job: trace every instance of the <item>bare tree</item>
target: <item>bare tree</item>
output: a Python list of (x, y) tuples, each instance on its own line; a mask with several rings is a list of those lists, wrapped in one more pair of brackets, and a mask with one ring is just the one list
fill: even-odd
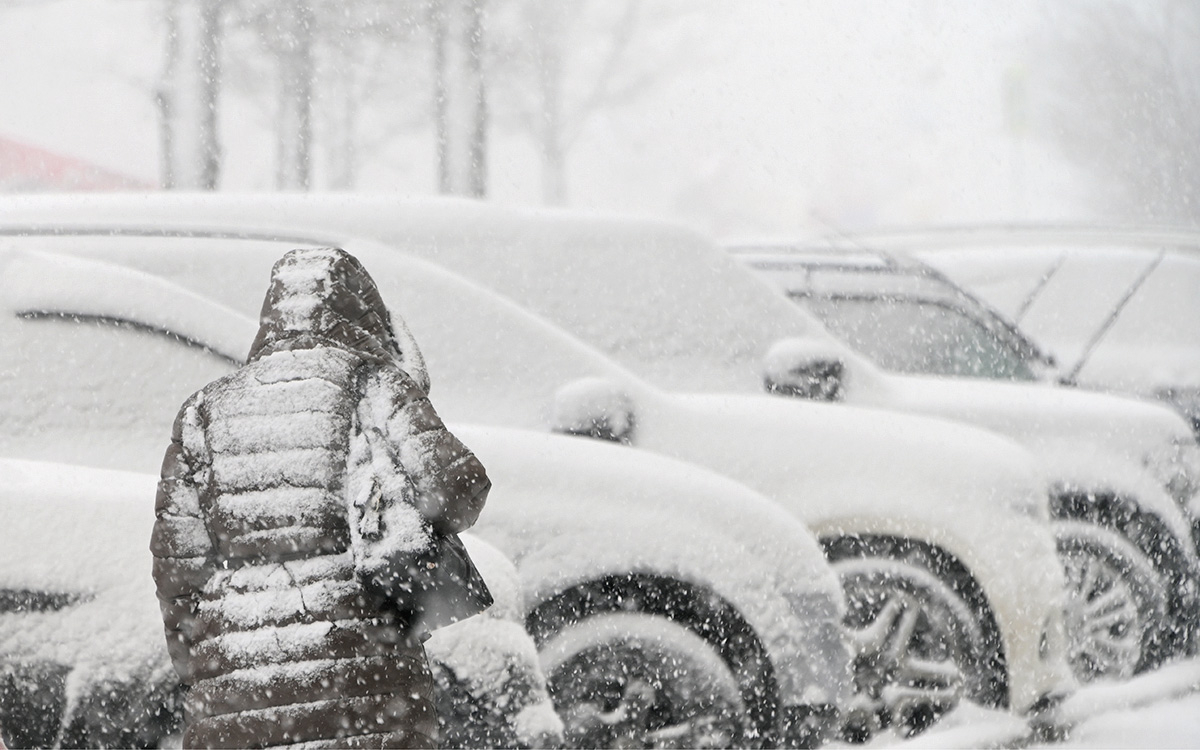
[(1038, 47), (1050, 62), (1046, 107), (1051, 137), (1069, 158), (1097, 177), (1095, 196), (1100, 208), (1124, 219), (1200, 223), (1200, 4), (1189, 0), (1141, 0), (1134, 2), (1078, 2), (1053, 6), (1053, 17)]
[(216, 188), (220, 173), (221, 150), (217, 130), (220, 85), (223, 0), (168, 0), (166, 11), (166, 52), (163, 73), (155, 95), (160, 117), (161, 182), (164, 188), (212, 190)]
[(400, 133), (427, 128), (431, 121), (428, 104), (433, 80), (427, 45), (429, 9), (427, 0), (358, 0), (353, 14), (345, 12), (324, 20), (318, 47), (318, 101), (321, 105), (323, 143), (328, 165), (329, 186), (346, 190), (355, 186), (359, 167), (366, 157), (377, 154)]
[(491, 67), (498, 72), (496, 98), (504, 103), (503, 117), (534, 138), (541, 158), (543, 201), (548, 204), (561, 205), (568, 201), (567, 158), (596, 114), (633, 103), (674, 72), (691, 62), (686, 44), (674, 32), (690, 6), (664, 0), (649, 3), (639, 0), (515, 0), (509, 3), (493, 46)]
[(314, 11), (308, 0), (291, 0), (275, 5), (270, 16), (277, 32), (274, 41), (274, 50), (278, 68), (276, 122), (276, 186), (281, 189), (308, 190), (311, 184), (312, 114), (314, 90)]
[[(230, 85), (262, 105), (263, 112), (275, 128), (277, 185), (286, 189), (311, 189), (320, 181), (337, 189), (353, 188), (364, 153), (372, 153), (396, 135), (392, 132), (367, 134), (360, 128), (364, 112), (421, 107), (421, 124), (430, 122), (424, 105), (416, 105), (417, 81), (425, 80), (425, 69), (415, 61), (414, 38), (428, 32), (423, 27), (430, 0), (227, 0), (235, 5), (231, 20)], [(412, 127), (412, 115), (402, 120), (405, 127)]]
[(432, 6), (430, 16), (434, 74), (433, 106), (438, 172), (438, 188), (441, 193), (484, 197), (487, 190), (487, 131), (488, 121), (487, 92), (484, 74), (484, 0), (437, 0)]

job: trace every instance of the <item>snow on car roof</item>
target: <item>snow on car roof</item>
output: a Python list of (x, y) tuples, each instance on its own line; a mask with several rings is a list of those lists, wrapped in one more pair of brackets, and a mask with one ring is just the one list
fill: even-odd
[(246, 336), (253, 337), (258, 325), (243, 315), (156, 277), (133, 269), (71, 257), (27, 251), (10, 251), (19, 241), (4, 237), (0, 241), (0, 258), (4, 271), (0, 283), (0, 305), (21, 316), (57, 315), (93, 317), (128, 323), (152, 325), (190, 342), (199, 344), (235, 362), (244, 359)]
[(463, 200), (338, 195), (218, 194), (201, 195), (87, 196), (39, 196), (5, 201), (4, 219), (54, 226), (64, 224), (104, 226), (113, 222), (165, 221), (177, 226), (234, 223), (375, 238), (423, 257), (506, 296), (657, 383), (675, 389), (717, 391), (761, 391), (761, 360), (773, 343), (784, 338), (813, 335), (836, 343), (847, 358), (862, 359), (831, 338), (820, 323), (791, 303), (705, 237), (680, 224), (556, 210), (509, 208)]

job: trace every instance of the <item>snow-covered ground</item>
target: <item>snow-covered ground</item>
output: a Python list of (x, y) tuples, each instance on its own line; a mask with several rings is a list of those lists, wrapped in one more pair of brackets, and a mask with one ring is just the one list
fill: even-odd
[(894, 734), (881, 734), (868, 747), (924, 748), (1004, 747), (1023, 748), (1200, 748), (1200, 659), (1194, 658), (1174, 663), (1124, 682), (1099, 682), (1083, 688), (1044, 716), (1044, 725), (1003, 712), (984, 709), (974, 705), (963, 705), (931, 731), (909, 740), (900, 741)]
[(1098, 714), (1078, 725), (1063, 746), (1068, 747), (1173, 748), (1192, 748), (1200, 746), (1200, 694), (1192, 692), (1182, 696), (1175, 697), (1143, 707), (1134, 707)]

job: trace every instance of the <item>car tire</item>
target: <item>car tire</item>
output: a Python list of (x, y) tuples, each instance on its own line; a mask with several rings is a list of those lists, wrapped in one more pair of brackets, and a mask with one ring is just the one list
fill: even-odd
[(994, 685), (1004, 682), (991, 673), (988, 635), (978, 614), (952, 585), (917, 562), (890, 557), (852, 556), (832, 561), (846, 594), (847, 610), (844, 620), (851, 645), (853, 674), (853, 699), (843, 722), (843, 739), (850, 742), (865, 742), (881, 729), (890, 728), (905, 738), (920, 733), (967, 697), (985, 704), (995, 704)]
[(1108, 529), (1132, 545), (1144, 559), (1150, 562), (1157, 577), (1164, 583), (1167, 593), (1167, 611), (1157, 631), (1157, 637), (1150, 642), (1140, 672), (1152, 668), (1170, 658), (1195, 652), (1199, 632), (1195, 614), (1200, 605), (1200, 574), (1190, 550), (1194, 542), (1173, 530), (1163, 519), (1143, 511), (1131, 500), (1108, 493), (1071, 492), (1055, 496), (1052, 501), (1052, 515), (1056, 522), (1079, 521)]
[(1053, 523), (1059, 554), (1063, 562), (1067, 585), (1067, 629), (1070, 663), (1077, 678), (1085, 682), (1101, 678), (1125, 678), (1157, 666), (1166, 656), (1164, 646), (1170, 624), (1170, 583), (1139, 548), (1115, 531), (1084, 521), (1063, 520)]
[(710, 644), (687, 628), (664, 617), (640, 612), (610, 612), (597, 614), (564, 627), (543, 644), (540, 653), (551, 696), (564, 723), (567, 747), (741, 747), (749, 719), (736, 676)]

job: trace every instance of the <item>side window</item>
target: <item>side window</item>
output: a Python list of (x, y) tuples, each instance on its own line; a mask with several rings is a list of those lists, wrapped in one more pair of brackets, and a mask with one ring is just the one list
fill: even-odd
[(1014, 380), (1034, 380), (1035, 375), (1020, 353), (979, 322), (946, 305), (906, 298), (829, 296), (802, 298), (798, 300), (819, 317), (835, 336), (841, 338), (886, 369), (903, 373)]
[(9, 314), (0, 317), (0, 446), (7, 455), (157, 472), (157, 465), (146, 465), (163, 454), (178, 407), (192, 392), (235, 368), (234, 362), (165, 331), (113, 319), (55, 314)]

